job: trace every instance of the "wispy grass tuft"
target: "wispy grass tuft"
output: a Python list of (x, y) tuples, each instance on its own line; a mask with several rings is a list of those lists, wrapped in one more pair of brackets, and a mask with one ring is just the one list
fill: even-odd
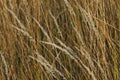
[(120, 0), (0, 0), (0, 52), (0, 67), (0, 80), (46, 80), (104, 80), (120, 80)]

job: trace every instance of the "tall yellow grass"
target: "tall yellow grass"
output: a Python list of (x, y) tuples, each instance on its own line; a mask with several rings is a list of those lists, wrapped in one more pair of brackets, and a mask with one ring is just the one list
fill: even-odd
[(0, 0), (0, 80), (120, 80), (120, 0)]

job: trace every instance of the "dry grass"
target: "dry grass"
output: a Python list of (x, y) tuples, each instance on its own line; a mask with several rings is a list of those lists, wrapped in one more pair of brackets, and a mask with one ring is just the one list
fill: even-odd
[(120, 0), (0, 0), (0, 80), (120, 80)]

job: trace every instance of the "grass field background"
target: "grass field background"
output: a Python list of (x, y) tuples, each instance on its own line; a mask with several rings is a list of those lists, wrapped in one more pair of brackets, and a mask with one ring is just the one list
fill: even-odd
[(0, 80), (120, 80), (120, 0), (0, 0)]

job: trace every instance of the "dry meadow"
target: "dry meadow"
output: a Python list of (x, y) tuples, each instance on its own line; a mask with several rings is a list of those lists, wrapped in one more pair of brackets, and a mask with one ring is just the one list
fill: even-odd
[(120, 80), (120, 0), (0, 0), (0, 80)]

